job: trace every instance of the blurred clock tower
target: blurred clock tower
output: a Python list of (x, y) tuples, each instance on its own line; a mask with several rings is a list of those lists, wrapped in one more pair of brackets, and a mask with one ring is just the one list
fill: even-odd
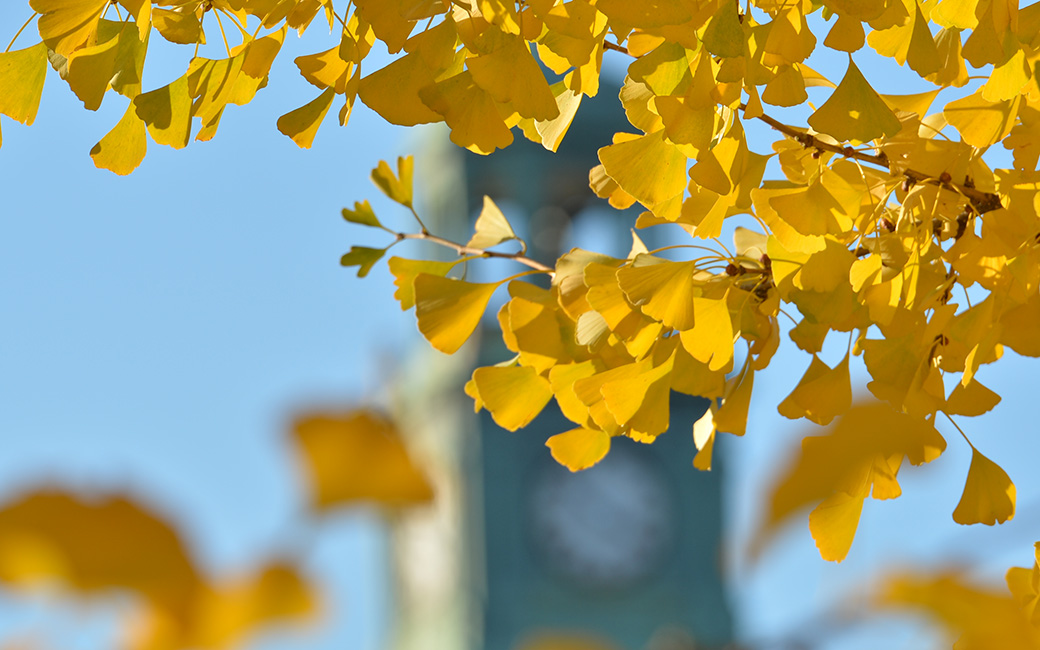
[[(544, 442), (548, 437), (574, 427), (552, 405), (528, 427), (513, 433), (498, 428), (486, 412), (475, 415), (461, 388), (475, 364), (490, 365), (512, 357), (494, 330), (488, 330), (466, 360), (424, 350), (411, 384), (401, 389), (413, 400), (405, 414), (418, 446), (433, 468), (439, 501), (429, 512), (404, 515), (395, 526), (398, 616), (392, 636), (397, 650), (521, 650), (540, 648), (537, 638), (586, 638), (618, 650), (683, 650), (719, 648), (732, 641), (731, 617), (721, 576), (721, 501), (720, 462), (710, 474), (693, 469), (692, 424), (703, 414), (708, 401), (672, 393), (670, 430), (649, 446), (615, 437), (609, 456), (592, 468), (574, 474), (554, 462)], [(575, 244), (624, 257), (630, 242), (610, 241), (611, 233), (625, 233), (638, 213), (615, 211), (588, 190), (588, 171), (598, 163), (596, 152), (618, 131), (630, 130), (616, 96), (584, 99), (574, 124), (555, 155), (519, 136), (510, 148), (485, 157), (446, 147), (418, 156), (423, 192), (432, 192), (427, 214), (440, 215), (432, 230), (467, 240), (473, 223), (457, 218), (481, 205), (484, 194), (492, 197), (530, 246), (529, 255), (549, 264)], [(425, 396), (424, 404), (414, 405), (416, 394)]]

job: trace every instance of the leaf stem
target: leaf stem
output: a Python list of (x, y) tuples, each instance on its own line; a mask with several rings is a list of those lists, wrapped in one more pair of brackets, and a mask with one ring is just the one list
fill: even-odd
[(409, 209), (419, 225), (423, 234), (429, 234), (428, 230), (424, 223), (412, 205), (407, 205)]
[(30, 16), (16, 33), (4, 51), (4, 53), (9, 52), (14, 43), (21, 34), (28, 26), (39, 14), (38, 12), (32, 12), (34, 13)]
[(218, 9), (218, 11), (228, 17), (239, 30), (242, 36), (244, 37), (249, 35), (249, 33), (239, 22), (235, 16), (231, 13), (224, 9)]
[(512, 260), (529, 267), (534, 270), (554, 275), (554, 269), (528, 257), (520, 253), (507, 253), (489, 250), (463, 245), (429, 233), (425, 229), (421, 233), (396, 233), (397, 240), (418, 240), (427, 241), (454, 250), (459, 256), (471, 255), (477, 257), (507, 259)]
[(943, 410), (939, 410), (945, 416), (961, 435), (973, 450), (977, 450), (976, 449), (964, 432), (957, 424), (950, 414)]
[(232, 56), (228, 41), (222, 23), (219, 12), (216, 12), (215, 14), (225, 47), (229, 58), (233, 57)]

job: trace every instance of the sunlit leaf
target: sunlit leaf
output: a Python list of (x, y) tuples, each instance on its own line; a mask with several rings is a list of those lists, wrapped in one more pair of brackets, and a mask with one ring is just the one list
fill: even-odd
[(489, 93), (478, 86), (468, 70), (420, 90), (419, 95), (425, 105), (441, 116), (451, 129), (450, 140), (456, 144), (482, 154), (488, 154), (498, 148), (504, 148), (512, 143), (513, 137), (501, 116), (494, 100)]
[(778, 407), (780, 414), (792, 419), (804, 417), (819, 425), (827, 425), (836, 417), (846, 411), (851, 406), (852, 396), (849, 368), (849, 356), (845, 357), (842, 362), (832, 370), (814, 354), (810, 367), (789, 396)]
[(1011, 520), (1015, 513), (1016, 490), (1014, 485), (1004, 470), (973, 447), (971, 464), (962, 496), (953, 514), (953, 518), (957, 523), (967, 525), (979, 523), (990, 525)]
[(447, 354), (451, 354), (458, 350), (476, 328), (498, 283), (480, 284), (445, 278), (420, 272), (413, 282), (417, 318), (420, 331), (433, 347)]
[(328, 88), (316, 98), (307, 104), (280, 117), (277, 122), (277, 127), (280, 132), (289, 137), (301, 148), (310, 148), (314, 138), (321, 123), (331, 106), (335, 93), (333, 88)]
[(100, 140), (91, 150), (90, 155), (97, 167), (107, 169), (119, 175), (127, 175), (139, 166), (143, 160), (147, 149), (147, 134), (145, 123), (137, 116), (133, 104), (130, 104), (123, 116), (113, 129)]
[(156, 30), (167, 40), (176, 44), (185, 44), (204, 43), (205, 39), (202, 30), (202, 24), (194, 11), (186, 8), (179, 11), (164, 9), (156, 6), (152, 11), (152, 22)]
[(593, 466), (605, 457), (610, 448), (610, 436), (602, 431), (583, 428), (578, 428), (552, 436), (546, 441), (546, 445), (550, 448), (553, 458), (559, 463), (574, 472)]
[(815, 130), (829, 135), (840, 141), (865, 142), (884, 136), (893, 136), (900, 130), (901, 126), (899, 121), (877, 93), (869, 84), (855, 64), (850, 60), (846, 74), (844, 78), (825, 103), (808, 118), (808, 122)]
[(486, 249), (517, 238), (511, 226), (496, 204), (489, 197), (485, 196), (482, 210), (476, 222), (474, 235), (468, 242), (467, 246), (480, 249)]
[(624, 267), (617, 272), (618, 283), (630, 302), (641, 309), (644, 314), (663, 323), (667, 326), (680, 331), (692, 328), (695, 323), (695, 314), (693, 297), (695, 264), (691, 262), (673, 262), (660, 260), (648, 256), (636, 259), (636, 264)]
[(66, 57), (90, 42), (96, 33), (99, 21), (109, 0), (30, 0), (29, 4), (32, 9), (41, 15), (38, 21), (38, 28), (43, 42), (52, 50), (58, 54)]
[(489, 411), (497, 424), (507, 430), (514, 431), (529, 424), (542, 410), (553, 396), (548, 380), (540, 376), (535, 369), (523, 366), (479, 367), (473, 374), (473, 380), (482, 405)]
[(413, 178), (414, 160), (412, 156), (398, 157), (397, 164), (397, 173), (396, 176), (386, 161), (380, 161), (379, 165), (371, 171), (371, 178), (380, 189), (390, 198), (396, 202), (408, 207), (412, 207), (413, 187)]
[(118, 588), (133, 590), (159, 606), (183, 612), (198, 588), (200, 579), (176, 531), (158, 516), (127, 497), (115, 495), (87, 499), (53, 490), (44, 490), (28, 494), (0, 510), (0, 579), (8, 583), (27, 584), (53, 580), (70, 589), (87, 594)]
[(787, 471), (773, 493), (765, 520), (756, 541), (761, 546), (778, 524), (803, 507), (815, 503), (818, 507), (811, 522), (811, 531), (821, 552), (827, 560), (841, 561), (847, 553), (858, 522), (863, 500), (873, 491), (874, 498), (890, 498), (899, 495), (895, 475), (904, 457), (915, 465), (933, 461), (945, 448), (945, 441), (929, 422), (900, 413), (883, 403), (853, 405), (825, 436), (804, 438), (800, 455)]
[(185, 75), (170, 84), (149, 92), (138, 95), (133, 101), (136, 113), (146, 124), (150, 135), (157, 143), (180, 149), (186, 147), (190, 140), (191, 131), (192, 105), (187, 76)]
[(714, 423), (717, 431), (740, 436), (745, 435), (754, 382), (754, 370), (748, 367), (744, 371), (730, 380), (731, 387), (722, 404), (714, 414)]
[(976, 416), (981, 415), (991, 410), (1001, 401), (1001, 397), (980, 383), (977, 379), (973, 379), (966, 387), (959, 382), (948, 397), (944, 411), (951, 415)]
[(303, 466), (309, 479), (311, 505), (321, 512), (332, 507), (361, 503), (370, 503), (390, 507), (410, 506), (429, 502), (433, 497), (433, 488), (423, 472), (412, 458), (394, 424), (378, 413), (363, 410), (340, 414), (315, 414), (302, 416), (294, 422), (293, 437), (298, 444)]
[(318, 612), (319, 596), (316, 586), (309, 583), (290, 563), (278, 562), (264, 567), (260, 570), (204, 592), (196, 605), (198, 616), (188, 634), (188, 644), (194, 647), (209, 648), (229, 648), (238, 644), (257, 629), (267, 625), (314, 618)]
[(698, 452), (694, 458), (693, 464), (696, 469), (703, 471), (710, 471), (712, 466), (713, 449), (716, 433), (714, 422), (713, 410), (709, 408), (705, 411), (704, 415), (695, 422), (693, 429), (693, 439)]
[(354, 203), (354, 209), (342, 208), (342, 216), (348, 222), (370, 227), (382, 228), (382, 226), (367, 200)]
[(454, 267), (455, 263), (408, 259), (396, 257), (392, 257), (388, 262), (389, 269), (394, 278), (394, 283), (398, 288), (393, 296), (401, 303), (402, 310), (407, 310), (414, 306), (415, 302), (414, 285), (415, 278), (420, 274), (426, 274), (443, 277)]
[(25, 49), (0, 53), (0, 88), (5, 89), (0, 95), (0, 112), (24, 124), (31, 125), (37, 115), (47, 71), (47, 47), (43, 42)]

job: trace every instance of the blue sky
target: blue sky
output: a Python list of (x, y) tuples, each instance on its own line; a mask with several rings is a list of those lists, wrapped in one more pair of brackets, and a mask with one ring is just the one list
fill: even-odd
[[(229, 108), (216, 139), (177, 151), (151, 143), (144, 165), (126, 179), (94, 167), (87, 151), (121, 116), (126, 99), (110, 94), (98, 114), (88, 113), (55, 74), (49, 75), (37, 124), (27, 128), (4, 118), (0, 168), (0, 368), (0, 503), (49, 481), (87, 490), (131, 490), (177, 525), (201, 565), (215, 573), (248, 569), (293, 543), (291, 532), (304, 497), (285, 442), (291, 414), (309, 406), (340, 408), (384, 397), (385, 361), (418, 342), (413, 315), (400, 313), (383, 266), (362, 282), (338, 265), (339, 256), (366, 235), (339, 218), (340, 208), (364, 197), (385, 208), (367, 174), (377, 161), (416, 151), (415, 136), (385, 124), (360, 104), (345, 130), (330, 116), (311, 150), (301, 150), (275, 129), (275, 119), (318, 94), (299, 77), (291, 58), (320, 48), (290, 37), (266, 88), (250, 106)], [(1006, 399), (995, 413), (967, 424), (977, 446), (1006, 469), (1019, 486), (1019, 515), (1004, 527), (958, 527), (950, 519), (970, 458), (966, 445), (945, 428), (950, 449), (933, 467), (904, 469), (904, 497), (894, 502), (868, 502), (850, 558), (839, 567), (819, 560), (803, 520), (793, 525), (753, 568), (738, 557), (758, 513), (756, 502), (805, 428), (780, 417), (774, 410), (808, 365), (809, 357), (788, 347), (756, 381), (754, 409), (746, 439), (727, 440), (734, 605), (748, 640), (788, 634), (894, 560), (914, 565), (963, 560), (982, 563), (978, 577), (999, 582), (1007, 566), (1031, 563), (1040, 481), (1032, 466), (1037, 451), (1030, 407), (1036, 365), (1013, 354), (979, 377)], [(302, 642), (289, 636), (269, 647), (381, 649), (389, 602), (384, 529), (377, 514), (363, 509), (340, 514), (317, 529), (308, 567), (328, 588), (332, 617)], [(57, 645), (93, 649), (111, 631), (74, 610), (54, 614), (37, 600), (7, 597), (0, 598), (0, 641), (35, 633)], [(149, 89), (169, 82), (183, 71), (187, 55), (167, 49), (145, 73)], [(3, 3), (0, 21), (12, 33), (28, 14), (16, 3)], [(875, 647), (871, 642), (841, 639), (834, 648)], [(832, 56), (825, 64), (843, 71), (845, 56)], [(35, 42), (27, 31), (16, 48)]]

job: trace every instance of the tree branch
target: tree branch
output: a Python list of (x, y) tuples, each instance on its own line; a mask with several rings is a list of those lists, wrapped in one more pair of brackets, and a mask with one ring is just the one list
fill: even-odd
[[(812, 135), (780, 122), (765, 114), (755, 117), (774, 129), (795, 140), (805, 147), (834, 153), (891, 170), (891, 163), (885, 153), (875, 154), (864, 153), (848, 146), (842, 146), (828, 143)], [(974, 210), (979, 214), (999, 209), (1002, 205), (999, 195), (981, 191), (966, 184), (955, 183), (945, 174), (938, 179), (912, 169), (906, 169), (901, 174), (914, 183), (924, 183), (936, 185), (958, 193), (969, 199)], [(746, 110), (746, 104), (740, 104), (740, 110)]]
[(419, 240), (426, 241), (452, 249), (460, 256), (470, 255), (490, 258), (509, 259), (533, 269), (553, 275), (554, 269), (526, 256), (521, 253), (507, 253), (489, 250), (463, 245), (426, 232), (419, 233), (396, 233), (397, 240)]

